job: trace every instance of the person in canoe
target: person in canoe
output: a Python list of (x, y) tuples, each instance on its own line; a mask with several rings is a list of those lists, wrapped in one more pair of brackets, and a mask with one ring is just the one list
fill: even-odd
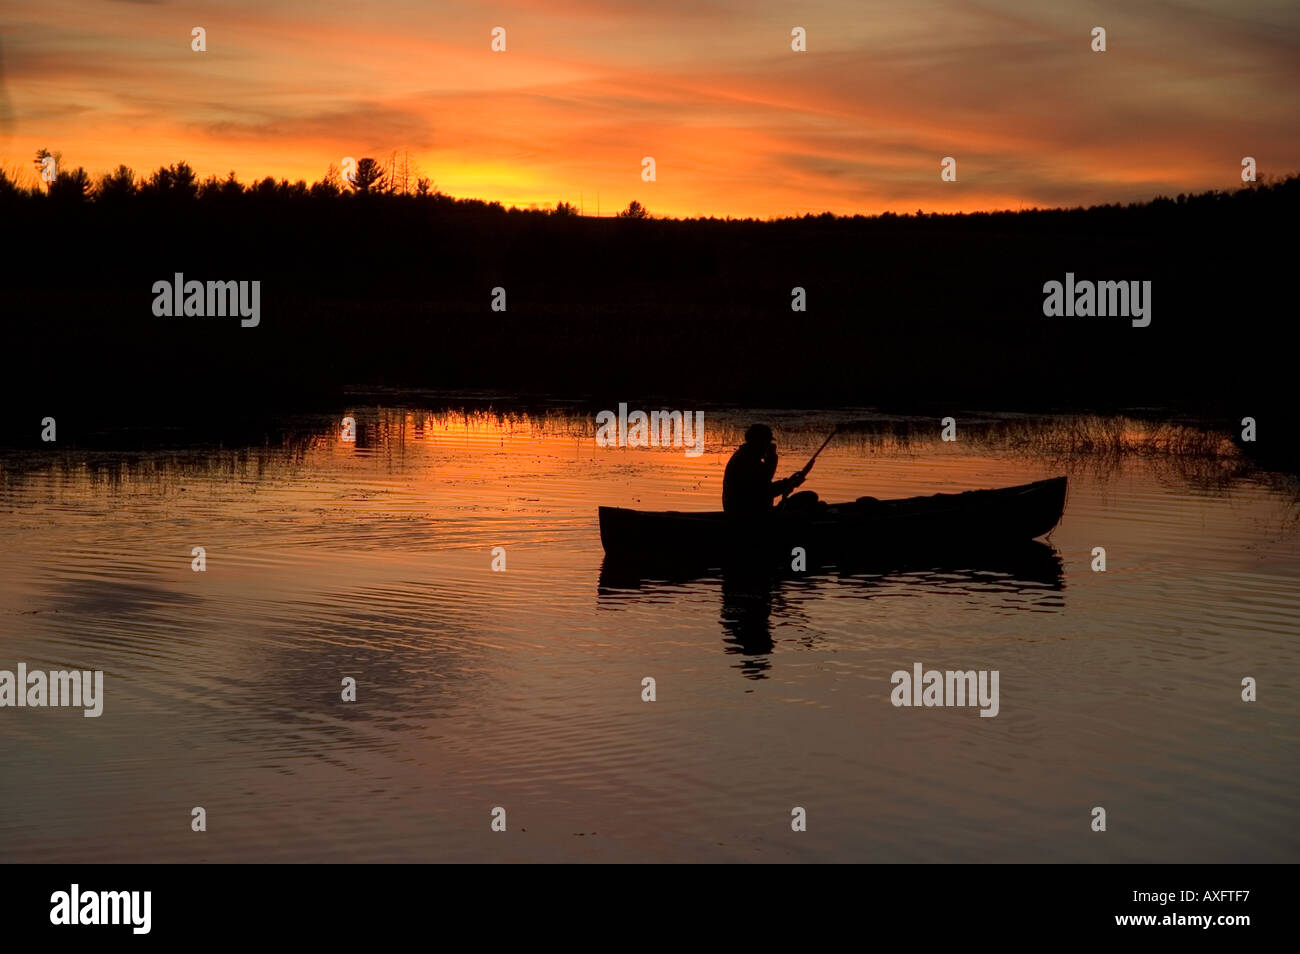
[(766, 424), (756, 423), (746, 430), (745, 442), (733, 453), (725, 469), (723, 485), (723, 509), (729, 516), (742, 517), (760, 516), (773, 511), (773, 500), (778, 497), (783, 498), (782, 506), (788, 509), (802, 509), (816, 507), (817, 495), (811, 492), (802, 492), (787, 500), (788, 494), (805, 481), (805, 472), (799, 471), (782, 480), (773, 480), (778, 464), (778, 454), (771, 429)]

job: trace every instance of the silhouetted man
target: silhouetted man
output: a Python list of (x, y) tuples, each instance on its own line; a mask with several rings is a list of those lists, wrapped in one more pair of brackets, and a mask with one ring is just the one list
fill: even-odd
[(788, 493), (804, 481), (804, 475), (797, 472), (784, 480), (772, 481), (779, 460), (771, 429), (763, 424), (754, 424), (746, 431), (745, 442), (734, 452), (725, 469), (723, 488), (723, 509), (729, 516), (760, 516), (771, 511), (773, 499)]

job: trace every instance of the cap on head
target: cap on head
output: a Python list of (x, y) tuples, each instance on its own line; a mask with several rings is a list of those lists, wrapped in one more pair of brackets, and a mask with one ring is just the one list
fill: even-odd
[(745, 443), (766, 445), (772, 442), (773, 436), (771, 429), (767, 425), (760, 423), (755, 423), (749, 427), (745, 433)]

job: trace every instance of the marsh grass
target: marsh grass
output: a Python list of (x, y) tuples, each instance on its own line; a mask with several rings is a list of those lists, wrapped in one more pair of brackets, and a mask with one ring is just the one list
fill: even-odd
[[(1164, 478), (1208, 492), (1222, 492), (1240, 478), (1263, 472), (1235, 445), (1224, 422), (1163, 419), (1152, 416), (1088, 414), (1050, 415), (955, 414), (958, 440), (949, 443), (941, 440), (942, 418), (889, 415), (858, 409), (844, 412), (704, 409), (707, 453), (722, 456), (741, 443), (747, 425), (761, 419), (772, 425), (784, 462), (794, 465), (811, 454), (837, 425), (841, 426), (830, 451), (864, 457), (889, 457), (984, 456), (1020, 459), (1064, 473), (1110, 479), (1136, 463)], [(596, 412), (571, 406), (508, 407), (506, 402), (483, 397), (451, 405), (415, 407), (362, 404), (330, 416), (316, 414), (290, 419), (268, 429), (262, 442), (236, 446), (66, 449), (58, 453), (13, 453), (0, 458), (0, 484), (46, 468), (56, 474), (89, 476), (91, 483), (117, 485), (217, 472), (239, 480), (257, 476), (272, 466), (304, 467), (315, 454), (376, 450), (398, 461), (412, 448), (428, 441), (450, 441), (483, 448), (520, 440), (571, 440), (579, 448), (594, 442)], [(356, 419), (356, 441), (345, 446), (340, 440), (340, 420), (346, 414)], [(660, 404), (632, 404), (632, 409), (659, 410)], [(661, 447), (651, 452), (681, 454), (681, 448)], [(688, 410), (681, 403), (665, 402), (662, 407)]]

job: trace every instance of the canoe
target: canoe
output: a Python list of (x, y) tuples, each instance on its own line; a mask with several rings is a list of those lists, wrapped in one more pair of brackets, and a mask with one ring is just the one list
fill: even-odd
[(720, 567), (739, 561), (789, 559), (793, 547), (803, 547), (810, 565), (825, 565), (871, 557), (921, 553), (986, 552), (1048, 534), (1059, 522), (1065, 506), (1068, 479), (1063, 476), (1011, 487), (887, 500), (864, 498), (847, 503), (824, 505), (803, 514), (776, 509), (756, 520), (740, 521), (720, 512), (643, 511), (614, 507), (599, 507), (600, 536), (607, 558), (621, 562), (677, 562), (694, 566)]

